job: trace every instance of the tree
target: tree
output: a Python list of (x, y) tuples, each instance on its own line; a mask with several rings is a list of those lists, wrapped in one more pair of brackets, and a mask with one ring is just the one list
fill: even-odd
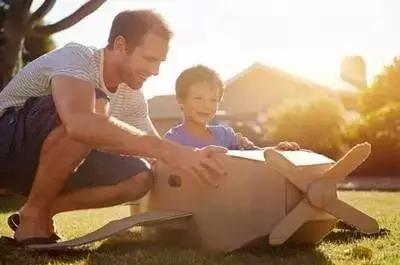
[(24, 45), (25, 48), (22, 54), (23, 64), (24, 65), (31, 61), (52, 50), (56, 47), (56, 46), (51, 36), (38, 36), (32, 35), (25, 38)]
[(357, 170), (357, 174), (364, 175), (400, 175), (400, 163), (398, 162), (400, 151), (400, 57), (395, 57), (390, 65), (387, 65), (380, 74), (376, 76), (371, 86), (359, 91), (359, 96), (358, 101), (360, 113), (360, 120), (352, 124), (346, 131), (345, 137), (347, 144), (352, 145), (366, 141), (372, 144), (372, 151), (368, 160)]
[(22, 53), (24, 49), (24, 43), (26, 38), (34, 36), (39, 37), (45, 37), (73, 26), (85, 17), (97, 10), (106, 0), (89, 0), (74, 12), (68, 16), (61, 19), (56, 23), (44, 25), (40, 23), (54, 6), (57, 0), (44, 0), (42, 4), (37, 10), (32, 13), (30, 11), (33, 0), (0, 0), (0, 85), (0, 89), (5, 86), (15, 73), (19, 71), (22, 65)]
[(269, 115), (270, 117), (266, 124), (268, 137), (272, 139), (276, 142), (283, 141), (294, 141), (300, 144), (301, 148), (309, 149), (326, 155), (330, 157), (335, 158), (341, 154), (343, 145), (342, 136), (345, 124), (343, 116), (343, 108), (339, 103), (329, 99), (318, 99), (305, 104), (285, 105), (271, 111)]
[(346, 141), (351, 145), (363, 142), (368, 142), (371, 144), (372, 148), (371, 154), (367, 161), (359, 168), (357, 173), (361, 175), (383, 175), (398, 176), (400, 172), (399, 153), (400, 155), (400, 102), (393, 102), (385, 104), (385, 106), (377, 110), (361, 116), (360, 121), (353, 124), (347, 129)]
[(391, 102), (400, 102), (400, 57), (395, 57), (391, 65), (385, 66), (384, 70), (374, 80), (374, 81), (370, 87), (360, 92), (359, 104), (361, 113), (366, 115), (369, 113), (376, 111)]

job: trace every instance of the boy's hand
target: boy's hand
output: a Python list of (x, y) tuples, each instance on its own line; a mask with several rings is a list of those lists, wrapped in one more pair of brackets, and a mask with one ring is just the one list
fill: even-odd
[(238, 149), (243, 149), (247, 150), (254, 149), (258, 149), (253, 142), (248, 139), (248, 138), (244, 136), (240, 133), (236, 133), (235, 136), (236, 146), (237, 144)]
[(194, 178), (203, 184), (215, 187), (219, 186), (216, 180), (212, 176), (216, 173), (221, 176), (226, 174), (226, 172), (222, 165), (219, 164), (214, 155), (218, 153), (226, 153), (227, 149), (222, 147), (214, 146), (208, 146), (204, 148), (198, 149), (193, 150), (182, 146), (174, 145), (173, 150), (163, 159), (170, 167), (183, 171), (187, 175)]
[(276, 147), (276, 149), (280, 150), (289, 151), (293, 151), (300, 150), (300, 147), (298, 143), (294, 142), (290, 142), (284, 141), (285, 142), (280, 142)]

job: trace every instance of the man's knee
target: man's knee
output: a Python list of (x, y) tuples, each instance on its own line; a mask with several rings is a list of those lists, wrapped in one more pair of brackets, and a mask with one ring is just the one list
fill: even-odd
[(45, 139), (43, 142), (41, 149), (42, 154), (45, 154), (51, 151), (55, 146), (59, 145), (59, 143), (66, 139), (67, 136), (63, 128), (61, 127), (57, 127), (59, 128), (56, 128), (52, 131), (49, 134)]
[(64, 128), (60, 126), (55, 129), (47, 136), (42, 145), (41, 150), (40, 156), (42, 162), (49, 160), (53, 161), (57, 161), (58, 164), (63, 164), (68, 163), (74, 168), (85, 158), (90, 150), (88, 147), (69, 138)]
[(143, 172), (131, 177), (128, 181), (129, 183), (122, 184), (124, 196), (128, 202), (129, 201), (130, 201), (139, 199), (145, 195), (152, 187), (154, 182), (154, 178), (151, 172), (149, 171), (145, 171), (147, 172)]

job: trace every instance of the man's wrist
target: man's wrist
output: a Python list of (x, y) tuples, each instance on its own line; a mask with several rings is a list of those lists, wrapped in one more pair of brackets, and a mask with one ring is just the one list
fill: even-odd
[(154, 149), (154, 155), (153, 157), (158, 159), (164, 162), (166, 162), (171, 156), (176, 155), (180, 147), (180, 146), (168, 140), (163, 139), (159, 139), (159, 141)]

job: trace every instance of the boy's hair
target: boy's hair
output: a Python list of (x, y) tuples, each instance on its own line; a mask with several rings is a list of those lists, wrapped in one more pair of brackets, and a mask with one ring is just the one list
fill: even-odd
[(176, 81), (175, 87), (176, 97), (179, 99), (185, 99), (191, 86), (195, 84), (204, 82), (213, 86), (218, 89), (219, 101), (221, 101), (224, 93), (225, 88), (223, 83), (218, 73), (212, 69), (207, 67), (203, 65), (197, 65), (184, 70), (178, 77)]
[(139, 46), (143, 38), (146, 33), (151, 32), (164, 39), (168, 41), (171, 39), (173, 34), (164, 20), (160, 15), (155, 12), (151, 10), (137, 10), (131, 11), (129, 10), (121, 12), (115, 16), (110, 30), (107, 47), (112, 48), (116, 37), (122, 36), (126, 39), (129, 51), (133, 51), (135, 47)]

